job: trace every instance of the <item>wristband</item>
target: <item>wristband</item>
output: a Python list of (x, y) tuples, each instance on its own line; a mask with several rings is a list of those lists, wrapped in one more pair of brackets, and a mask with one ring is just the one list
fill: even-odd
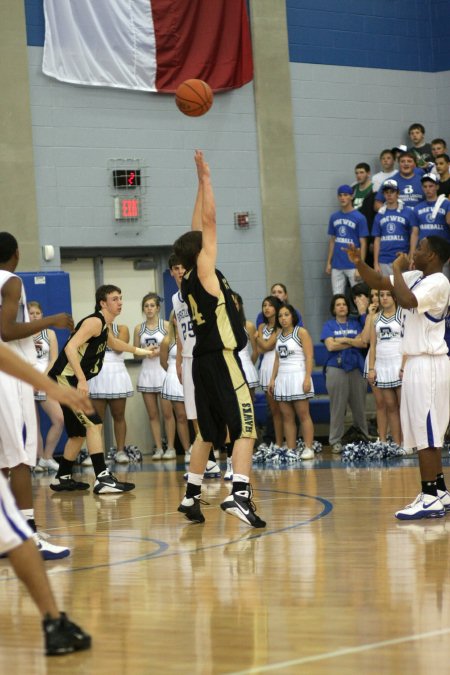
[(372, 368), (370, 368), (369, 367), (368, 372), (374, 371), (376, 369)]

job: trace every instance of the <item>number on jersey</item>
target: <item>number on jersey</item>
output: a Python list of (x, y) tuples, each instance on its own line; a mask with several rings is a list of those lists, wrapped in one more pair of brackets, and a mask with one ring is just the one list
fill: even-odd
[(205, 321), (202, 314), (198, 311), (198, 307), (196, 302), (192, 295), (190, 294), (189, 293), (188, 298), (189, 302), (193, 319), (197, 325), (201, 325), (201, 324), (205, 323)]

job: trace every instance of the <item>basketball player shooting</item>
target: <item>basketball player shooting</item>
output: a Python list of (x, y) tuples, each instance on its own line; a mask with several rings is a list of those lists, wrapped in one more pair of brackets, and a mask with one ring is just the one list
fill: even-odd
[(199, 431), (198, 440), (204, 441), (193, 448), (186, 492), (179, 508), (191, 522), (203, 522), (204, 518), (200, 511), (202, 481), (210, 446), (219, 447), (225, 442), (227, 431), (234, 446), (233, 452), (234, 470), (232, 493), (222, 502), (221, 507), (228, 514), (233, 515), (252, 527), (261, 528), (267, 524), (256, 515), (250, 483), (252, 455), (256, 431), (252, 400), (237, 352), (245, 346), (247, 338), (238, 314), (228, 282), (220, 271), (215, 268), (217, 253), (216, 210), (209, 166), (200, 150), (195, 152), (195, 160), (199, 183), (202, 193), (201, 204), (202, 231), (191, 231), (181, 236), (174, 244), (174, 253), (186, 270), (181, 286), (181, 294), (188, 307), (194, 330), (196, 342), (193, 352), (193, 376)]

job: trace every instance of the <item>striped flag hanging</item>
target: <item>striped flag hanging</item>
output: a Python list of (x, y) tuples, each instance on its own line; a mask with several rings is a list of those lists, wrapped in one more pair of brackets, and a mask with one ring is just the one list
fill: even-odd
[(245, 0), (44, 0), (45, 24), (45, 38), (43, 62), (43, 72), (47, 75), (68, 83), (149, 91), (173, 92), (185, 79), (198, 78), (208, 82), (215, 92), (239, 87), (252, 80), (253, 70), (249, 24)]

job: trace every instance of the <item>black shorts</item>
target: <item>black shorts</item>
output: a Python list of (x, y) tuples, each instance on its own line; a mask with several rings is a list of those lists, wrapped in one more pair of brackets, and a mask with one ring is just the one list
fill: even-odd
[(256, 438), (256, 429), (253, 406), (249, 388), (237, 353), (230, 350), (225, 350), (206, 354), (193, 359), (193, 377), (198, 426), (202, 440), (210, 442), (216, 447), (222, 446), (225, 442), (228, 430), (231, 443), (240, 438)]
[[(99, 415), (95, 412), (91, 415), (87, 415), (82, 412), (75, 412), (71, 409), (63, 405), (61, 406), (63, 413), (65, 430), (69, 438), (78, 437), (86, 437), (86, 431), (88, 427), (103, 424), (102, 420)], [(67, 386), (76, 386), (76, 380), (73, 384), (65, 377), (57, 375), (56, 380), (60, 385)]]

